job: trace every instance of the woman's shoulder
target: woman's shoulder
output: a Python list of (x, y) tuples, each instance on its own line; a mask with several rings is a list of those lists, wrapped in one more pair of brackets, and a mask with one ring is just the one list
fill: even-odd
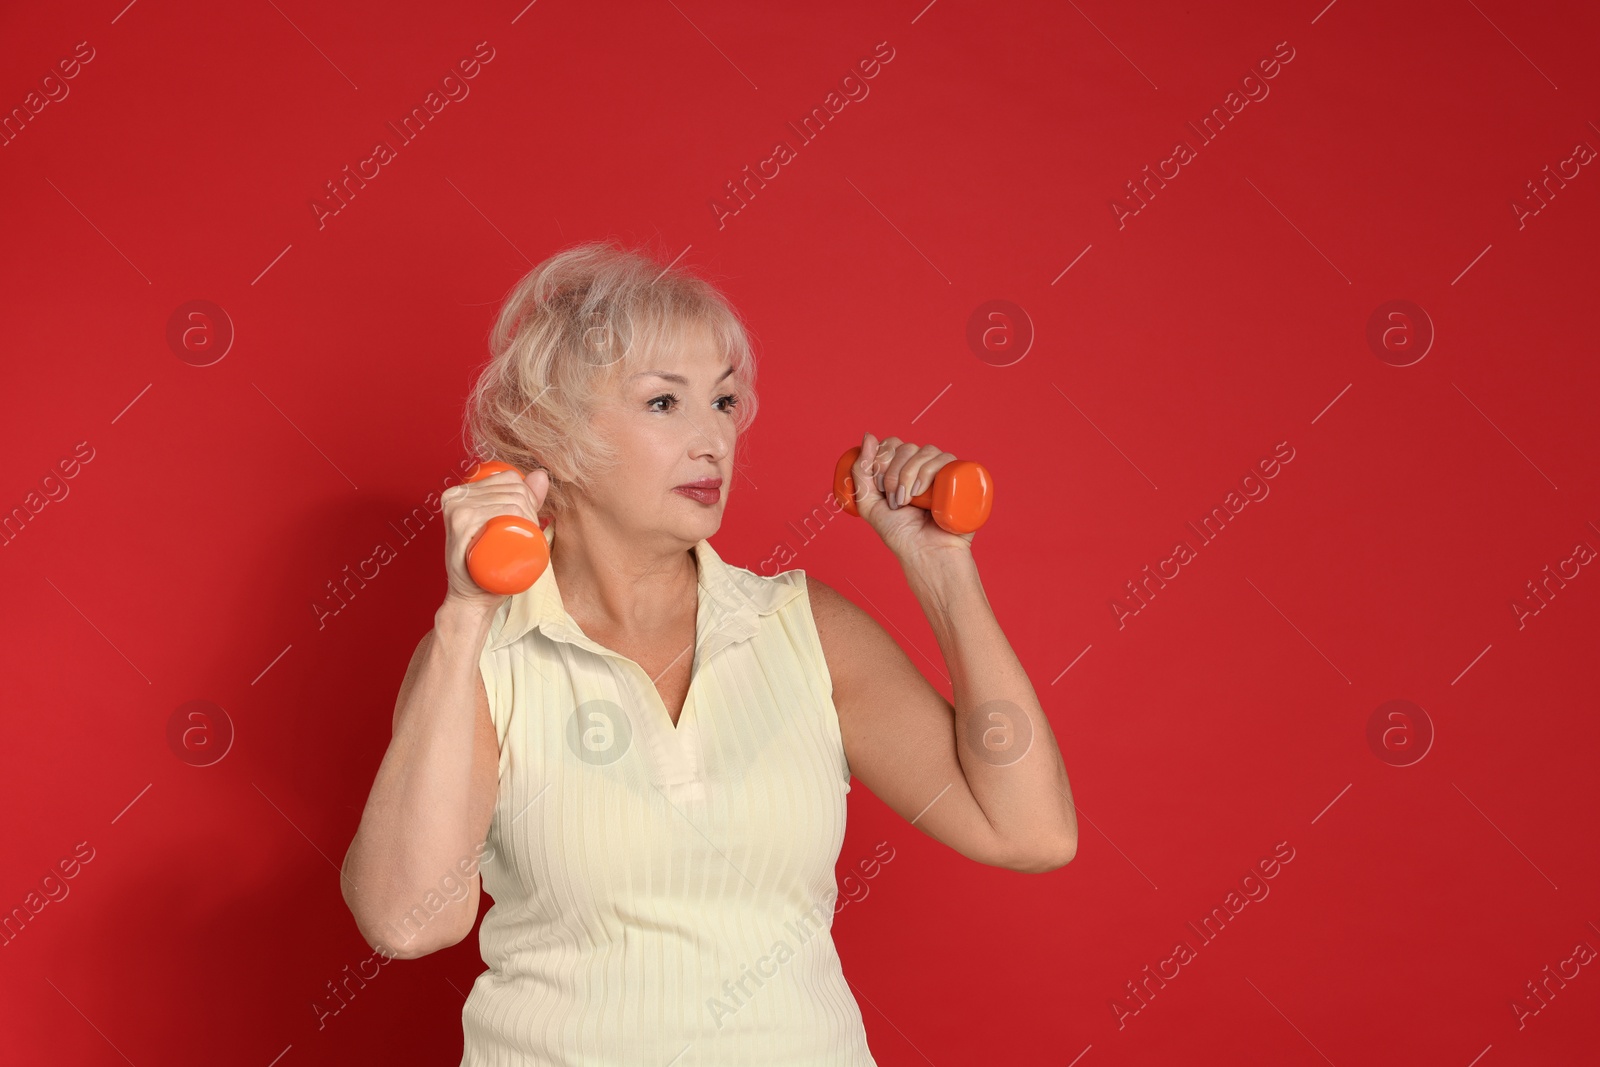
[(755, 605), (761, 614), (766, 614), (788, 605), (806, 592), (808, 585), (806, 571), (798, 568), (780, 571), (773, 574), (759, 573), (748, 568), (722, 562), (720, 569), (723, 578), (736, 590)]
[[(787, 605), (803, 597), (814, 614), (825, 612), (830, 615), (853, 614), (852, 609), (859, 610), (854, 603), (830, 585), (799, 567), (779, 569), (777, 553), (759, 562), (760, 572), (718, 560), (722, 573), (743, 592), (754, 600), (770, 602), (778, 606)], [(786, 559), (793, 560), (793, 552), (785, 552)]]
[(792, 568), (772, 574), (761, 574), (742, 567), (736, 567), (724, 564), (725, 574), (756, 604), (763, 615), (782, 610), (797, 611), (809, 616), (820, 637), (824, 634), (847, 630), (871, 619), (854, 602), (824, 581), (810, 574), (803, 568)]

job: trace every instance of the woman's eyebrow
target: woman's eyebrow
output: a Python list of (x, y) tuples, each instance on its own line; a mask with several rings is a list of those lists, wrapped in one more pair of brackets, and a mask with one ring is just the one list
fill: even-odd
[[(687, 378), (681, 375), (654, 370), (637, 373), (631, 376), (630, 380), (648, 376), (654, 376), (672, 382), (686, 386), (690, 384)], [(734, 368), (730, 365), (716, 380), (713, 384), (717, 384), (734, 372)]]

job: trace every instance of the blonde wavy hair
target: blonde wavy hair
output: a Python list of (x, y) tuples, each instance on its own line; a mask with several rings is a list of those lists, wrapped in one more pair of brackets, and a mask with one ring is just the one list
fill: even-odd
[(490, 359), (480, 372), (465, 404), (464, 433), (475, 456), (510, 463), (525, 473), (541, 467), (550, 475), (550, 487), (540, 514), (555, 516), (571, 507), (576, 493), (617, 462), (617, 449), (596, 430), (592, 414), (626, 376), (646, 368), (658, 356), (677, 352), (698, 324), (706, 327), (734, 372), (731, 379), (739, 396), (734, 423), (742, 434), (757, 415), (754, 353), (744, 324), (729, 302), (709, 281), (662, 263), (646, 249), (627, 249), (610, 242), (592, 242), (571, 247), (547, 258), (516, 283), (503, 303), (489, 338)]

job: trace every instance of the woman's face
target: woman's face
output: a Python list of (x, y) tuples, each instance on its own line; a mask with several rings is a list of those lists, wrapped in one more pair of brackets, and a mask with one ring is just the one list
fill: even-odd
[[(595, 507), (626, 530), (672, 533), (679, 540), (695, 542), (716, 532), (727, 502), (736, 443), (735, 410), (740, 398), (729, 364), (722, 358), (707, 327), (697, 326), (675, 355), (653, 354), (620, 374), (609, 399), (596, 414), (597, 428), (617, 447), (618, 464), (598, 478), (587, 495)], [(697, 495), (678, 488), (709, 478), (714, 485)]]

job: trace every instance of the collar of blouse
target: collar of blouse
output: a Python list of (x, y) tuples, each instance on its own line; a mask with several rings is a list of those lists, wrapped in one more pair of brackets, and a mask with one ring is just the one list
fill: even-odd
[[(704, 662), (721, 649), (757, 633), (761, 617), (774, 612), (805, 591), (804, 581), (758, 575), (744, 568), (731, 567), (720, 558), (707, 539), (702, 539), (694, 547), (699, 566), (697, 625), (697, 660)], [(507, 597), (507, 602), (501, 609), (487, 646), (494, 651), (517, 642), (536, 629), (552, 640), (563, 641), (606, 655), (616, 655), (585, 636), (564, 607), (553, 567), (549, 567), (527, 591)], [(547, 545), (554, 541), (553, 523), (544, 530)]]

